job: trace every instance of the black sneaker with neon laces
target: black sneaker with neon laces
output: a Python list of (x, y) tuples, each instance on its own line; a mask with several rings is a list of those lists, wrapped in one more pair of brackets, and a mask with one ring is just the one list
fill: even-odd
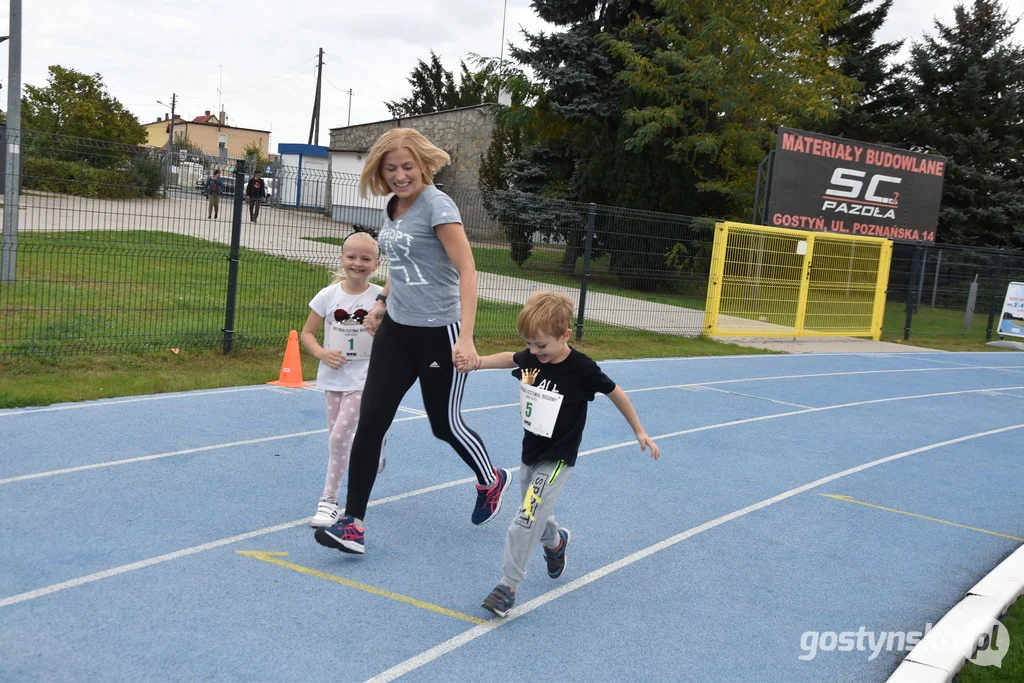
[(550, 578), (555, 579), (560, 577), (566, 565), (566, 550), (571, 538), (571, 533), (568, 529), (562, 528), (558, 528), (558, 534), (561, 540), (559, 548), (555, 551), (551, 551), (546, 547), (544, 547), (544, 557), (547, 564), (547, 573)]

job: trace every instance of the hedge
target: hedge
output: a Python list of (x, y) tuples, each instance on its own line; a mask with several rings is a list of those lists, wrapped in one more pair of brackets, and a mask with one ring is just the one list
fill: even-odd
[(79, 162), (69, 162), (37, 157), (24, 157), (23, 186), (28, 189), (107, 199), (120, 199), (137, 198), (145, 194), (137, 183), (134, 173), (130, 170), (118, 170), (98, 169)]

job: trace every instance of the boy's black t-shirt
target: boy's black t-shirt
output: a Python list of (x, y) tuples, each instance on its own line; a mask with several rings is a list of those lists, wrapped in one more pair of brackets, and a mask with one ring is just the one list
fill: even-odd
[(543, 461), (563, 461), (570, 466), (575, 465), (586, 421), (588, 403), (594, 399), (596, 393), (609, 394), (617, 385), (603, 373), (595, 361), (571, 347), (569, 355), (560, 363), (542, 363), (527, 349), (514, 354), (514, 360), (518, 368), (512, 371), (513, 376), (521, 380), (523, 369), (538, 369), (539, 373), (532, 386), (560, 394), (563, 398), (551, 437), (543, 437), (524, 429), (522, 452), (522, 462), (528, 466)]

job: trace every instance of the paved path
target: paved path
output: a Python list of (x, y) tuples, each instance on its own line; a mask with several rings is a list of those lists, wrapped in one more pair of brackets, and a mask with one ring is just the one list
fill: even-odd
[[(231, 241), (231, 198), (222, 198), (219, 219), (206, 219), (207, 201), (199, 195), (163, 199), (115, 200), (90, 199), (65, 195), (32, 192), (22, 198), (21, 231), (30, 232), (95, 230), (126, 231), (150, 230), (171, 232), (225, 244)], [(331, 268), (337, 268), (338, 246), (307, 238), (340, 237), (347, 233), (347, 225), (332, 221), (319, 213), (264, 207), (258, 224), (251, 224), (244, 213), (240, 242), (247, 249)], [(586, 298), (585, 315), (587, 319), (624, 327), (685, 336), (698, 336), (704, 328), (704, 311), (657, 303), (629, 297), (589, 291)], [(808, 339), (721, 337), (718, 341), (792, 353), (829, 352), (885, 352), (922, 350), (911, 346), (848, 338)], [(492, 273), (479, 272), (479, 294), (483, 300), (522, 305), (535, 290), (544, 289), (564, 292), (579, 306), (579, 289)], [(733, 328), (753, 325), (752, 335), (776, 326), (722, 315), (722, 324)], [(384, 265), (380, 274), (386, 277), (387, 269)]]
[(846, 337), (766, 338), (748, 337), (717, 337), (716, 340), (728, 343), (733, 343), (743, 346), (789, 353), (934, 353), (936, 349), (917, 347), (907, 344)]

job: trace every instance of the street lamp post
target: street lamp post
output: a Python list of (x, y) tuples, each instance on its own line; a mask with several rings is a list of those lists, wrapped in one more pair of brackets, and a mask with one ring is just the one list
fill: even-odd
[[(173, 142), (173, 132), (175, 117), (176, 93), (172, 93), (172, 101), (170, 105), (171, 114), (170, 115), (170, 123), (168, 127), (168, 139), (165, 160), (166, 169), (165, 171), (164, 196), (166, 199), (168, 192), (168, 187), (171, 177), (171, 158)], [(168, 105), (160, 101), (156, 102), (166, 107)]]
[(21, 159), (22, 143), (21, 122), (22, 0), (10, 0), (9, 11), (10, 40), (9, 49), (8, 103), (6, 129), (6, 139), (2, 141), (6, 146), (5, 176), (2, 239), (0, 243), (0, 282), (11, 283), (16, 282), (17, 264), (18, 228), (21, 182)]

